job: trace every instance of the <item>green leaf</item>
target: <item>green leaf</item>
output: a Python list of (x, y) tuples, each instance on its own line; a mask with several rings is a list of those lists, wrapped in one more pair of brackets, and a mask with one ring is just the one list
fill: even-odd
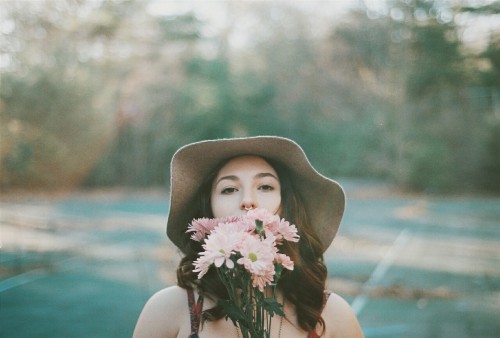
[(278, 302), (277, 301), (274, 297), (268, 297), (270, 298), (265, 298), (263, 301), (263, 306), (266, 311), (272, 316), (276, 314), (281, 316), (285, 315), (282, 309), (283, 305)]
[(259, 220), (257, 220), (255, 221), (256, 225), (256, 230), (260, 237), (261, 235), (261, 238), (264, 232), (263, 221)]
[(237, 322), (247, 327), (246, 318), (241, 308), (236, 305), (230, 301), (228, 300), (220, 300), (219, 299), (218, 304), (223, 308), (227, 318), (231, 319), (234, 325), (237, 326), (236, 322)]

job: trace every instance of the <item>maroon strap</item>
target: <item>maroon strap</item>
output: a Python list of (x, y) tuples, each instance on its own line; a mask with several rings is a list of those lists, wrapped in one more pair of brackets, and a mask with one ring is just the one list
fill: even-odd
[(307, 338), (320, 338), (320, 336), (315, 332), (317, 331), (312, 331), (308, 334)]
[(194, 297), (194, 291), (191, 289), (187, 289), (188, 301), (190, 317), (191, 325), (191, 329), (190, 338), (194, 338), (198, 337), (198, 333), (201, 321), (201, 316), (203, 305), (203, 298), (200, 294), (196, 303)]

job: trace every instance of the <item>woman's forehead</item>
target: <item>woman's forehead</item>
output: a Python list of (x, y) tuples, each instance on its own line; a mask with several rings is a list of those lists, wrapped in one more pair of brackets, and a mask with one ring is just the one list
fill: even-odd
[(231, 159), (224, 164), (219, 171), (217, 177), (221, 176), (229, 173), (241, 171), (256, 170), (266, 171), (271, 173), (277, 176), (275, 169), (263, 158), (259, 156), (253, 155), (243, 155)]

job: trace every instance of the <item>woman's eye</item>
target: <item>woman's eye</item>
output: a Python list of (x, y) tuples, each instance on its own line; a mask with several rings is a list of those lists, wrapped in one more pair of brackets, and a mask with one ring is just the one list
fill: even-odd
[(274, 187), (270, 185), (263, 185), (259, 187), (260, 190), (267, 191), (273, 191), (274, 189)]
[(229, 194), (233, 193), (237, 191), (237, 189), (233, 187), (226, 187), (228, 188), (224, 188), (221, 192), (221, 194)]

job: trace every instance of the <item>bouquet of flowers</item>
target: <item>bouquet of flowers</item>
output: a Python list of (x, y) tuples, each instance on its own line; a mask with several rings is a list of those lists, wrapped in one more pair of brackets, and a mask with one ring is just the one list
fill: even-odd
[(238, 217), (207, 219), (209, 218), (194, 219), (186, 232), (191, 233), (191, 239), (202, 243), (203, 251), (199, 254), (199, 258), (193, 263), (200, 279), (207, 273), (210, 267), (214, 266), (229, 295), (229, 300), (219, 300), (219, 304), (224, 308), (226, 314), (241, 331), (244, 338), (257, 338), (270, 337), (271, 327), (271, 318), (276, 314), (283, 316), (282, 305), (277, 302), (275, 293), (277, 284), (283, 269), (293, 270), (294, 265), (289, 256), (279, 252), (280, 248), (284, 241), (299, 242), (296, 226), (264, 209), (252, 209), (242, 216)]

